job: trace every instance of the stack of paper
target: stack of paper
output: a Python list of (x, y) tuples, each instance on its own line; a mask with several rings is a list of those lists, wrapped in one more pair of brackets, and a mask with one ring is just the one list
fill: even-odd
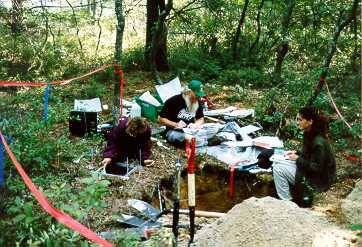
[(148, 103), (157, 107), (161, 105), (159, 101), (153, 96), (151, 95), (149, 91), (148, 91), (144, 93), (138, 98), (142, 100), (143, 100), (143, 101)]
[(181, 93), (182, 89), (180, 81), (178, 77), (176, 77), (176, 78), (165, 84), (161, 85), (156, 85), (156, 90), (162, 101), (164, 103), (165, 101), (173, 96)]

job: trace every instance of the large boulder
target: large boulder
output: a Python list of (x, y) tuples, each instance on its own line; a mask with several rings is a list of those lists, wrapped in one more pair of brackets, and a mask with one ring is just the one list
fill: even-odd
[(241, 246), (245, 247), (254, 246), (276, 247), (285, 246), (291, 247), (296, 246), (357, 246), (358, 242), (351, 232), (339, 229), (335, 226), (331, 225), (325, 218), (307, 209), (299, 208), (295, 203), (287, 201), (282, 201), (271, 197), (267, 197), (259, 199), (253, 197), (233, 207), (225, 217), (221, 218), (197, 232), (193, 246), (207, 247), (216, 246), (214, 247), (227, 246), (225, 247)]
[(362, 180), (357, 183), (356, 183), (355, 187), (349, 195), (342, 202), (342, 206), (341, 204), (343, 214), (346, 216), (347, 221), (351, 224), (358, 224), (362, 225)]

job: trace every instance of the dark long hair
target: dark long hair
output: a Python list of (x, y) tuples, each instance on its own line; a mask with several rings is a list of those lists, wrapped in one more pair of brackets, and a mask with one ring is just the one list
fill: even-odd
[(312, 126), (311, 126), (310, 130), (305, 133), (305, 137), (309, 138), (314, 139), (315, 136), (320, 135), (328, 140), (329, 128), (329, 121), (327, 117), (322, 112), (322, 111), (313, 107), (304, 107), (299, 110), (299, 112), (300, 116), (305, 119), (308, 120), (313, 120)]

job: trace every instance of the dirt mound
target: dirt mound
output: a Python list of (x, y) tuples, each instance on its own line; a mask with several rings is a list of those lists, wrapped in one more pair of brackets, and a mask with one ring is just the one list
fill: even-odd
[(307, 209), (299, 208), (295, 203), (274, 199), (276, 198), (267, 197), (259, 199), (253, 197), (233, 207), (226, 216), (216, 221), (197, 232), (193, 246), (269, 246), (358, 246), (356, 238), (349, 232), (341, 230), (334, 226), (325, 219)]

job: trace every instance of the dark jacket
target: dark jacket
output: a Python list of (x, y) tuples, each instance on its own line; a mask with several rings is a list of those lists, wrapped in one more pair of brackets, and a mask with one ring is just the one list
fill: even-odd
[(334, 183), (336, 179), (336, 165), (335, 161), (334, 154), (329, 143), (325, 138), (320, 135), (317, 135), (313, 137), (308, 136), (308, 133), (304, 133), (303, 149), (301, 153), (296, 161), (297, 168), (296, 173), (296, 188), (305, 186), (304, 180), (316, 190), (320, 192), (328, 189), (332, 183)]
[(141, 150), (141, 156), (142, 162), (145, 160), (150, 158), (151, 152), (151, 130), (149, 125), (146, 132), (140, 136), (134, 137), (131, 136), (126, 133), (126, 125), (129, 118), (122, 118), (120, 121), (118, 126), (113, 129), (108, 138), (107, 145), (105, 150), (103, 154), (103, 158), (111, 158), (115, 160), (123, 160), (128, 157), (128, 158), (139, 159), (139, 154)]

